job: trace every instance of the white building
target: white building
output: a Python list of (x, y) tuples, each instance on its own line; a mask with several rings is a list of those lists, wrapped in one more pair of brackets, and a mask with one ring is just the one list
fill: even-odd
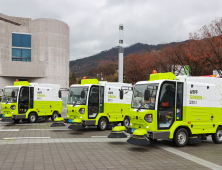
[(67, 88), (69, 85), (69, 52), (70, 42), (69, 44), (70, 31), (69, 26), (65, 23), (61, 21), (52, 19), (35, 19), (16, 17), (7, 16), (0, 13), (0, 89), (4, 88), (7, 85), (12, 85), (16, 79), (28, 81), (32, 83), (41, 83), (60, 84), (62, 88)]

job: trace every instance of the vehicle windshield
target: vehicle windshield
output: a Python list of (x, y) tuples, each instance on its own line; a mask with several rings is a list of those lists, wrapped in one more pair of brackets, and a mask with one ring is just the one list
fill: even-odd
[[(4, 88), (2, 99), (2, 102), (13, 103), (13, 102), (17, 102), (17, 99), (19, 88), (17, 87), (13, 88)], [(12, 93), (14, 90), (15, 94), (13, 98), (12, 96)]]
[[(86, 86), (80, 86), (76, 87), (71, 87), (69, 93), (68, 100), (68, 104), (73, 104), (75, 103), (77, 105), (86, 105), (87, 98), (88, 92), (88, 88), (90, 87)], [(81, 92), (84, 91), (85, 91), (85, 97), (83, 98), (81, 98)]]
[[(138, 107), (151, 110), (155, 110), (156, 94), (157, 94), (158, 86), (159, 84), (157, 83), (155, 84), (149, 84), (141, 85), (137, 85), (134, 87), (134, 91), (132, 101), (132, 108), (140, 108)], [(146, 89), (149, 89), (150, 91), (150, 95), (149, 100), (145, 100), (144, 102), (144, 93)]]

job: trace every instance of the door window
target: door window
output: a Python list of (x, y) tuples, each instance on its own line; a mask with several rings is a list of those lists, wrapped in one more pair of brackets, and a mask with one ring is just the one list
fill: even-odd
[(29, 101), (29, 87), (22, 87), (19, 95), (19, 113), (26, 113), (28, 109)]
[(98, 116), (99, 110), (99, 86), (92, 86), (90, 92), (89, 96), (89, 100), (88, 105), (89, 105), (88, 114), (89, 119), (93, 119), (96, 118), (97, 114)]
[(183, 83), (179, 83), (178, 81), (177, 86), (177, 97), (176, 112), (176, 119), (177, 121), (182, 120), (183, 112)]
[(175, 119), (175, 82), (166, 82), (162, 84), (159, 96), (158, 111), (158, 129), (169, 129), (173, 123)]
[(34, 101), (33, 103), (34, 97), (34, 87), (30, 87), (30, 104), (29, 108), (33, 108), (33, 105)]
[(104, 111), (104, 88), (102, 85), (100, 88), (100, 113), (103, 113)]

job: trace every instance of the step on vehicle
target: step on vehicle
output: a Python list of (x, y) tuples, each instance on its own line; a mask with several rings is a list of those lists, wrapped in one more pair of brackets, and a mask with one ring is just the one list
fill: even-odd
[[(188, 144), (197, 144), (207, 139), (207, 136), (211, 135), (213, 142), (217, 144), (222, 143), (222, 79), (213, 77), (199, 77), (175, 76), (172, 72), (167, 73), (151, 74), (149, 81), (141, 81), (136, 83), (134, 87), (132, 102), (130, 112), (131, 116), (130, 127), (128, 130), (132, 135), (127, 142), (136, 145), (150, 145), (150, 140), (154, 141), (158, 139), (172, 139), (175, 144), (179, 147), (182, 147)], [(111, 133), (120, 133), (125, 130), (124, 127), (114, 127)]]
[(27, 120), (31, 123), (36, 123), (37, 119), (44, 120), (50, 118), (53, 120), (57, 117), (61, 117), (61, 112), (63, 108), (63, 104), (61, 98), (60, 85), (52, 84), (46, 84), (30, 83), (26, 81), (16, 81), (13, 86), (6, 86), (3, 91), (1, 106), (2, 108), (0, 117), (4, 118), (0, 121), (13, 122), (17, 123), (21, 120)]
[[(85, 126), (97, 126), (99, 130), (106, 130), (109, 125), (113, 123), (121, 123), (128, 128), (130, 124), (130, 106), (132, 95), (132, 84), (101, 81), (99, 81), (96, 79), (82, 79), (80, 84), (70, 86), (69, 93), (67, 108), (67, 119), (58, 118), (54, 120), (54, 122), (51, 127), (63, 126), (63, 123), (68, 123), (72, 125), (68, 127), (75, 130), (80, 129), (84, 129)], [(119, 97), (121, 88), (124, 92), (124, 96), (121, 101)]]

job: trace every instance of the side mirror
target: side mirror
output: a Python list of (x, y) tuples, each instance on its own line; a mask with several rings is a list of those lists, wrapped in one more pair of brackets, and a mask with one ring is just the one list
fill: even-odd
[(144, 93), (144, 100), (149, 100), (150, 96), (150, 90), (148, 89), (146, 89)]
[(81, 92), (81, 98), (85, 98), (85, 91), (83, 89)]
[(61, 90), (59, 90), (58, 95), (59, 99), (60, 98), (62, 97), (61, 92)]
[(14, 89), (11, 93), (12, 98), (16, 97), (15, 96), (15, 92)]
[(120, 98), (122, 101), (123, 97), (123, 90), (120, 90)]

